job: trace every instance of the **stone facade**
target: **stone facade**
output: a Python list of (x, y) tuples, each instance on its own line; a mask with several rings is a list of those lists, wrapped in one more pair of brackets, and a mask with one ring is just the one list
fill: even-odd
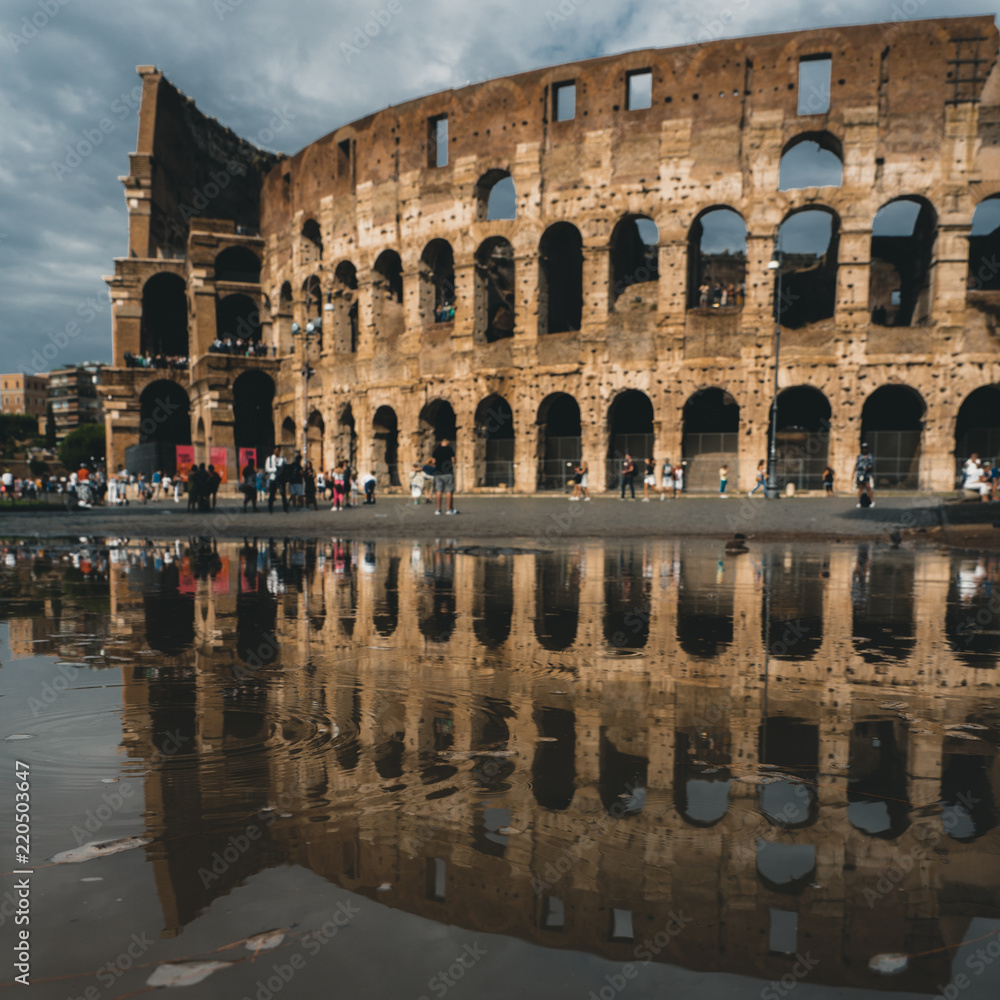
[[(144, 289), (161, 271), (175, 276), (186, 306), (189, 371), (166, 374), (178, 389), (147, 388), (164, 373), (121, 369), (104, 379), (112, 463), (138, 440), (164, 440), (152, 411), (158, 399), (190, 400), (190, 437), (197, 449), (283, 443), (329, 468), (340, 458), (395, 484), (445, 432), (457, 440), (459, 489), (559, 487), (567, 465), (582, 456), (601, 490), (624, 450), (689, 461), (689, 484), (709, 487), (724, 460), (745, 489), (766, 452), (775, 370), (775, 271), (767, 267), (777, 247), (784, 254), (778, 421), (782, 477), (812, 488), (827, 461), (846, 481), (862, 435), (875, 441), (877, 485), (949, 490), (966, 451), (1000, 449), (998, 338), (1000, 247), (981, 226), (1000, 190), (1000, 74), (993, 18), (967, 17), (814, 31), (640, 51), (525, 73), (414, 100), (342, 126), (289, 158), (274, 158), (200, 115), (155, 69), (144, 67), (138, 148), (127, 179), (131, 251), (111, 276), (115, 363), (168, 335)], [(700, 226), (719, 208), (729, 208), (746, 228), (715, 269), (744, 287), (720, 309), (699, 300), (697, 288), (713, 271)], [(840, 164), (841, 182), (788, 180), (797, 150)], [(209, 354), (215, 336), (239, 331), (267, 346), (267, 358)], [(796, 221), (830, 218), (829, 246), (799, 254), (793, 241)], [(880, 209), (899, 204), (921, 213), (909, 236), (872, 228)], [(239, 247), (260, 259), (260, 273), (215, 273), (220, 252)], [(494, 184), (514, 187), (513, 218), (491, 218)], [(826, 66), (830, 83), (805, 91), (812, 64)], [(183, 172), (155, 154), (166, 143), (186, 162)], [(260, 402), (273, 408), (269, 426), (247, 415)], [(266, 142), (283, 128), (279, 112), (259, 137)], [(560, 103), (573, 85), (572, 118)]]

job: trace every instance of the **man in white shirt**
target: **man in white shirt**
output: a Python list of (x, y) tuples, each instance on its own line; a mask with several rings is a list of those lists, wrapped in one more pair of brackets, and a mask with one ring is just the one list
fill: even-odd
[(289, 508), (285, 472), (285, 460), (281, 453), (279, 446), (275, 446), (272, 453), (265, 461), (265, 471), (268, 481), (268, 512), (272, 514), (277, 491), (281, 491), (283, 509), (286, 513)]

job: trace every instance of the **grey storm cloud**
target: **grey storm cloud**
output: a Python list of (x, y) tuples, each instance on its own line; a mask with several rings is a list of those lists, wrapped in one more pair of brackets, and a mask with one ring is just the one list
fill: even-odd
[(735, 36), (912, 17), (991, 13), (989, 4), (908, 0), (814, 4), (773, 0), (709, 0), (708, 4), (635, 0), (612, 4), (591, 0), (513, 0), (475, 4), (457, 0), (370, 0), (361, 4), (333, 0), (170, 0), (166, 3), (131, 0), (7, 0), (0, 23), (0, 370), (13, 370), (42, 345), (71, 337), (53, 363), (111, 359), (110, 307), (103, 275), (113, 272), (113, 259), (126, 253), (127, 219), (121, 182), (136, 142), (137, 65), (154, 64), (204, 111), (247, 138), (257, 136), (279, 107), (295, 116), (276, 139), (282, 152), (292, 152), (349, 120), (420, 95), (546, 65), (651, 46), (661, 47)]

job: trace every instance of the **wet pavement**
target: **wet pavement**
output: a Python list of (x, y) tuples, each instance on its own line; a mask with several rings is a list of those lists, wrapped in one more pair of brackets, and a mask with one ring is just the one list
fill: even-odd
[[(1000, 560), (994, 555), (880, 544), (754, 543), (738, 554), (714, 540), (561, 541), (540, 552), (527, 547), (350, 538), (327, 533), (323, 540), (139, 543), (28, 541), (5, 550), (0, 583), (0, 752), (12, 802), (18, 769), (30, 785), (31, 996), (116, 998), (189, 977), (189, 998), (346, 996), (399, 997), (753, 997), (996, 996), (1000, 985), (1000, 628)], [(14, 848), (13, 810), (3, 808), (0, 835), (7, 860)], [(14, 909), (0, 905), (5, 943)]]
[[(188, 514), (184, 505), (171, 502), (81, 511), (24, 512), (8, 509), (0, 510), (0, 538), (24, 534), (124, 536), (131, 538), (191, 537), (204, 534), (220, 538), (240, 538), (246, 535), (312, 537), (334, 533), (348, 537), (500, 539), (517, 538), (545, 546), (576, 537), (629, 538), (692, 536), (730, 537), (737, 531), (756, 538), (870, 539), (879, 537), (933, 535), (942, 522), (943, 501), (936, 497), (899, 494), (878, 499), (875, 509), (858, 510), (853, 497), (780, 499), (773, 501), (743, 497), (691, 496), (663, 502), (621, 501), (615, 496), (596, 496), (592, 502), (573, 502), (557, 496), (479, 496), (458, 498), (459, 515), (435, 515), (432, 504), (411, 505), (405, 497), (383, 497), (371, 507), (363, 504), (341, 512), (296, 510), (246, 513), (239, 502), (221, 500), (215, 512)], [(987, 522), (992, 536), (992, 507)]]

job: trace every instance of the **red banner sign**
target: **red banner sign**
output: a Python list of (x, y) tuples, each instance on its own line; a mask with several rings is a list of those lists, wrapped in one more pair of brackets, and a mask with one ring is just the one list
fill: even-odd
[(251, 459), (253, 459), (256, 467), (257, 461), (256, 448), (241, 448), (238, 450), (239, 460), (238, 476), (242, 477), (243, 470)]
[(189, 472), (191, 468), (195, 463), (195, 458), (194, 447), (191, 445), (176, 445), (176, 473), (181, 479), (186, 481)]
[(214, 465), (216, 471), (221, 478), (222, 483), (228, 483), (228, 449), (225, 447), (218, 447), (214, 446), (209, 449), (209, 456), (210, 464)]

